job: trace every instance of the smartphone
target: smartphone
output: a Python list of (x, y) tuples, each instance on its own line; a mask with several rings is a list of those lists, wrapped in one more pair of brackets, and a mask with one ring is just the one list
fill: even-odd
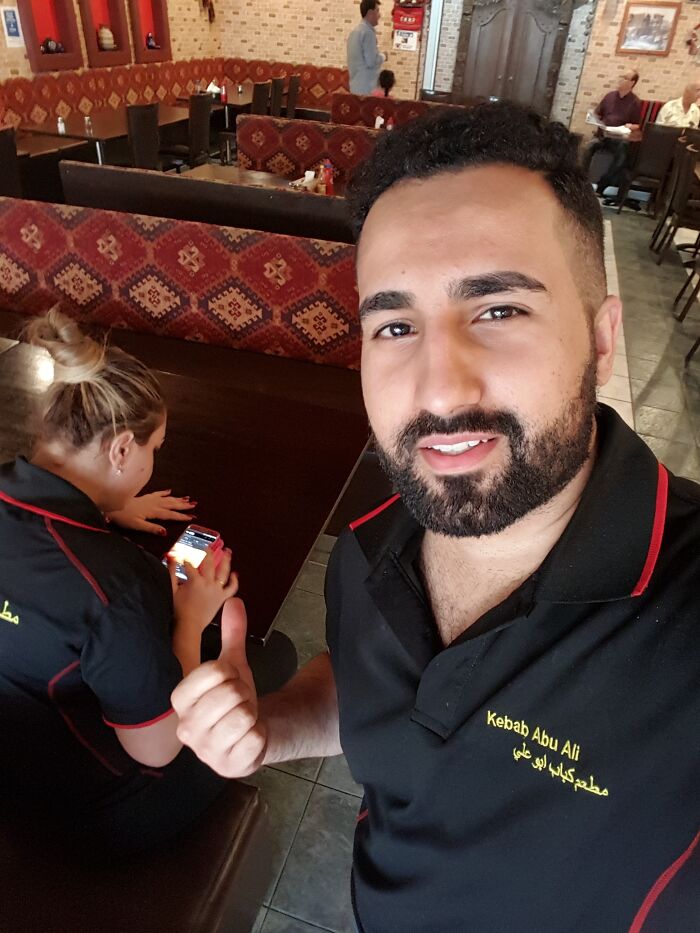
[[(176, 561), (175, 571), (178, 578), (182, 580), (188, 579), (184, 564), (185, 561), (195, 567), (199, 567), (209, 549), (215, 552), (223, 548), (223, 541), (220, 533), (215, 530), (192, 524), (187, 526), (167, 554)], [(163, 562), (167, 564), (167, 558)]]

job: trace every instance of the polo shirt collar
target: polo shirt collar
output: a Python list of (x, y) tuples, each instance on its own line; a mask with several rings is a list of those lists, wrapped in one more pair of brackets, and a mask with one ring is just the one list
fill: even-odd
[[(597, 412), (597, 454), (590, 477), (574, 515), (560, 538), (538, 571), (534, 600), (555, 603), (585, 603), (609, 601), (640, 595), (649, 583), (660, 547), (666, 512), (667, 474), (647, 445), (630, 429), (613, 409), (599, 404)], [(423, 531), (405, 509), (397, 494), (381, 507), (350, 525), (371, 567), (369, 579), (378, 584), (383, 575), (386, 581), (387, 563), (406, 566), (404, 551), (417, 551)]]
[(0, 502), (57, 521), (91, 530), (100, 531), (107, 531), (107, 524), (100, 510), (88, 496), (69, 482), (50, 472), (29, 462), (23, 457), (19, 457), (14, 461), (3, 465), (0, 469)]

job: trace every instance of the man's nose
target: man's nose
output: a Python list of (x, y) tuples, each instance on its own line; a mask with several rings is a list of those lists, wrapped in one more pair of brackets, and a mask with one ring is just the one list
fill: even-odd
[(483, 373), (485, 364), (484, 351), (465, 338), (457, 329), (447, 329), (426, 336), (422, 344), (416, 384), (416, 404), (418, 408), (443, 417), (449, 417), (481, 403), (484, 395)]

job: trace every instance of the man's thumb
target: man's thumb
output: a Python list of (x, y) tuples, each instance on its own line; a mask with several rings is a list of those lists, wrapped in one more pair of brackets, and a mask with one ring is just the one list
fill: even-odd
[(235, 667), (247, 666), (246, 646), (247, 624), (247, 615), (243, 601), (235, 596), (224, 601), (221, 625), (221, 652), (220, 657)]

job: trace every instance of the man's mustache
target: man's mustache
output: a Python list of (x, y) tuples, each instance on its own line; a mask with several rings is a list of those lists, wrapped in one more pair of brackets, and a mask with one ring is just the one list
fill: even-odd
[(402, 452), (411, 452), (421, 438), (435, 434), (482, 433), (504, 435), (515, 446), (521, 444), (526, 434), (521, 423), (515, 415), (506, 411), (488, 412), (481, 409), (472, 409), (446, 419), (428, 412), (422, 412), (409, 422), (399, 433), (396, 438), (396, 450)]

